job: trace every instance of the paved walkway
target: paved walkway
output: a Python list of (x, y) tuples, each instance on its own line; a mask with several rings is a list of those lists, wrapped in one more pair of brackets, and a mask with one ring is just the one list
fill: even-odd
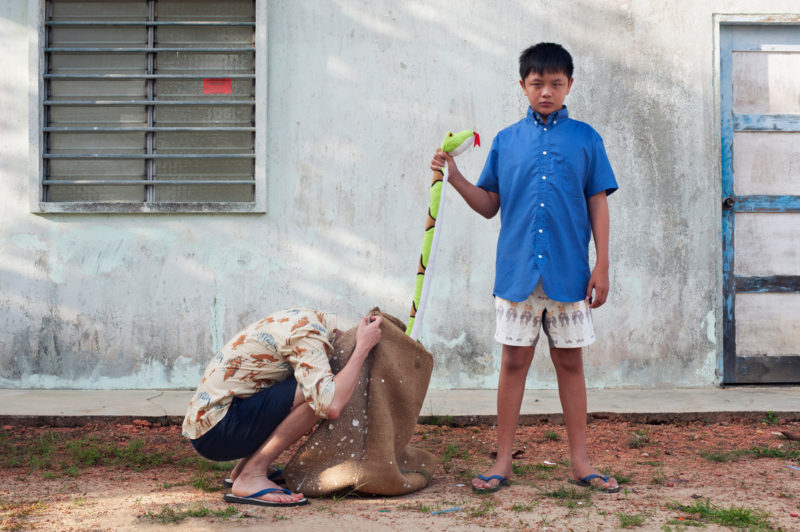
[[(800, 420), (800, 386), (750, 386), (725, 388), (588, 390), (589, 414), (596, 418), (616, 417), (641, 422), (662, 422), (684, 420), (714, 420), (740, 418), (762, 419), (769, 410), (788, 420)], [(0, 389), (0, 423), (50, 424), (63, 426), (113, 419), (167, 419), (171, 422), (180, 422), (193, 392), (184, 390), (38, 390)], [(435, 390), (431, 389), (419, 414), (422, 420), (450, 422), (461, 424), (493, 423), (496, 417), (496, 390)], [(562, 413), (556, 390), (527, 390), (521, 410), (521, 423), (534, 423), (543, 419), (557, 420)]]

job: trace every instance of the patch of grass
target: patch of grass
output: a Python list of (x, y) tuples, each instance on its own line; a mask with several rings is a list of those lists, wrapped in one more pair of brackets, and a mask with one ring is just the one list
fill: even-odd
[(533, 499), (527, 503), (512, 503), (511, 510), (515, 512), (528, 512), (532, 511), (535, 506), (539, 503)]
[(32, 470), (40, 470), (49, 468), (52, 464), (52, 456), (53, 452), (56, 448), (59, 438), (58, 434), (53, 432), (49, 432), (40, 435), (38, 439), (32, 446), (29, 451), (29, 455), (28, 464)]
[(455, 458), (460, 458), (465, 460), (469, 460), (469, 456), (468, 452), (464, 449), (459, 448), (456, 444), (448, 444), (444, 452), (442, 459), (443, 462), (448, 462)]
[(655, 467), (659, 467), (663, 465), (663, 461), (643, 461), (639, 462), (635, 462), (639, 465), (649, 465)]
[(512, 463), (512, 472), (516, 475), (529, 475), (539, 468), (535, 467), (540, 464), (516, 464)]
[(628, 447), (633, 449), (637, 449), (643, 447), (650, 442), (649, 436), (646, 430), (642, 429), (637, 429), (629, 435), (628, 443)]
[(144, 514), (145, 518), (160, 522), (163, 524), (172, 524), (177, 523), (189, 517), (194, 517), (201, 518), (210, 516), (219, 518), (225, 520), (239, 513), (239, 509), (232, 505), (220, 510), (213, 510), (204, 506), (200, 506), (181, 510), (164, 505), (159, 513), (148, 512)]
[(771, 411), (767, 411), (763, 420), (764, 423), (768, 425), (777, 425), (779, 422), (779, 418), (777, 414), (775, 412)]
[(740, 457), (735, 451), (719, 451), (701, 450), (698, 454), (705, 459), (714, 462), (723, 463), (730, 462), (736, 460)]
[(195, 488), (205, 492), (214, 492), (223, 490), (225, 487), (215, 479), (203, 474), (192, 482), (192, 486)]
[(795, 460), (800, 459), (800, 450), (780, 448), (771, 448), (763, 446), (754, 446), (748, 449), (739, 449), (731, 451), (721, 451), (701, 450), (698, 454), (702, 457), (710, 461), (719, 462), (730, 462), (735, 461), (744, 456), (750, 456), (754, 458), (775, 458), (789, 460)]
[(556, 432), (552, 431), (545, 431), (542, 438), (553, 441), (558, 441), (562, 440), (562, 436)]
[(453, 427), (457, 425), (451, 415), (440, 416), (436, 415), (432, 415), (425, 418), (423, 418), (420, 423), (426, 425), (440, 426), (449, 427)]
[(665, 484), (666, 478), (662, 469), (659, 469), (654, 475), (651, 480), (651, 484), (660, 486), (661, 485)]
[(685, 512), (695, 517), (699, 520), (713, 523), (728, 527), (767, 530), (772, 528), (768, 523), (769, 514), (761, 510), (751, 509), (741, 506), (732, 506), (728, 508), (724, 508), (711, 504), (709, 498), (704, 501), (698, 501), (694, 504), (689, 506), (674, 502), (671, 505), (672, 508)]
[(550, 498), (559, 499), (566, 507), (573, 508), (579, 505), (577, 503), (591, 503), (592, 490), (583, 488), (567, 487), (561, 484), (559, 487), (553, 490), (543, 491), (543, 495)]
[(407, 505), (405, 504), (398, 507), (400, 509), (416, 511), (422, 513), (429, 513), (434, 510), (431, 506), (425, 505), (420, 502), (413, 505)]
[(617, 514), (621, 528), (631, 528), (640, 526), (644, 523), (647, 518), (647, 516), (641, 513), (631, 514), (621, 513)]
[(494, 514), (497, 503), (494, 499), (487, 498), (482, 500), (479, 506), (475, 507), (470, 507), (466, 508), (466, 512), (468, 517), (472, 518), (481, 517), (485, 517)]
[(612, 471), (608, 469), (602, 469), (601, 471), (604, 475), (608, 475), (616, 479), (619, 484), (628, 484), (632, 480), (633, 476), (632, 474), (627, 474), (622, 472), (616, 471)]

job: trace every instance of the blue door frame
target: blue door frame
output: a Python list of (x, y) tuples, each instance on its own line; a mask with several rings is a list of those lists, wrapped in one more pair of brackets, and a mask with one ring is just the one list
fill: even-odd
[(778, 24), (720, 24), (720, 87), (721, 121), (722, 220), (723, 308), (723, 384), (800, 383), (800, 346), (796, 346), (798, 353), (786, 356), (738, 356), (736, 349), (736, 294), (746, 292), (789, 292), (800, 293), (800, 274), (757, 277), (735, 275), (735, 249), (734, 234), (736, 213), (800, 213), (800, 196), (736, 195), (734, 191), (733, 149), (734, 131), (763, 131), (800, 132), (800, 115), (735, 114), (733, 104), (733, 51), (760, 50), (763, 43), (800, 46), (800, 25)]

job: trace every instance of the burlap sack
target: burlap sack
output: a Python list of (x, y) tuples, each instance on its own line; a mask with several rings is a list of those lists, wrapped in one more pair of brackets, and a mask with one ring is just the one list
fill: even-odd
[[(336, 421), (323, 420), (284, 469), (288, 488), (313, 497), (325, 496), (344, 490), (351, 490), (374, 495), (401, 495), (421, 489), (429, 483), (435, 459), (433, 454), (408, 446), (426, 394), (433, 366), (433, 357), (423, 346), (406, 335), (403, 322), (374, 308), (372, 313), (384, 316), (381, 340), (364, 363), (353, 395)], [(336, 342), (331, 364), (334, 374), (345, 365), (355, 347), (357, 331), (353, 327)]]

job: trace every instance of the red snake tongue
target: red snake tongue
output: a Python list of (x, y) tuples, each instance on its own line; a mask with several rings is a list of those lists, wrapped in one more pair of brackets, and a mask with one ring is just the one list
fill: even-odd
[(473, 146), (475, 147), (479, 147), (480, 145), (480, 137), (478, 133), (476, 131), (474, 134), (474, 142)]

